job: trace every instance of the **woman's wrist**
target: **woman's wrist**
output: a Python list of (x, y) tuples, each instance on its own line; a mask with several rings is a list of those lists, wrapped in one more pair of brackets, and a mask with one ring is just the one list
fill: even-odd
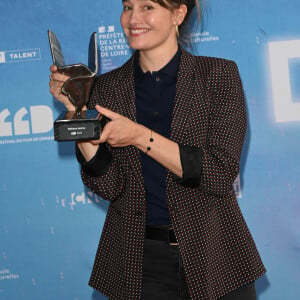
[(75, 112), (75, 107), (72, 105), (65, 105), (67, 111), (70, 112)]
[(99, 148), (99, 147), (98, 143), (97, 145), (93, 144), (89, 141), (78, 141), (77, 144), (78, 148), (81, 152), (86, 161), (87, 162), (91, 160), (96, 154)]
[[(72, 104), (65, 104), (66, 110), (70, 112), (75, 112), (75, 110), (76, 110), (74, 105)], [(86, 111), (87, 109), (86, 105), (80, 110), (82, 111)]]
[(152, 136), (153, 134), (152, 130), (140, 124), (137, 124), (137, 130), (135, 130), (135, 136), (133, 145), (139, 149), (145, 152), (146, 152), (148, 148), (150, 143), (151, 143), (150, 140), (152, 140)]

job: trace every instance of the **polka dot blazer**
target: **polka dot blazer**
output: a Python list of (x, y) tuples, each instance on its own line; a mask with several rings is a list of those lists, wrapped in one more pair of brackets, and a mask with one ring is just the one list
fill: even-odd
[[(239, 161), (246, 128), (246, 115), (243, 89), (235, 62), (222, 59), (206, 57), (195, 57), (182, 49), (171, 128), (171, 139), (178, 143), (201, 148), (203, 154), (202, 161), (202, 175), (199, 187), (185, 187), (169, 172), (167, 176), (167, 201), (172, 222), (182, 256), (191, 299), (216, 299), (237, 288), (253, 281), (266, 272), (238, 205), (233, 188), (233, 183), (239, 172)], [(110, 201), (106, 219), (96, 256), (89, 284), (111, 299), (123, 300), (128, 299), (140, 299), (141, 291), (142, 267), (145, 221), (145, 194), (141, 167), (139, 150), (132, 146), (121, 148), (112, 148), (112, 163), (106, 173), (100, 177), (94, 177), (82, 170), (82, 178), (85, 185), (104, 199)], [(131, 59), (121, 67), (97, 78), (89, 102), (90, 109), (98, 103), (135, 121), (136, 117), (134, 82), (134, 64), (135, 54)]]

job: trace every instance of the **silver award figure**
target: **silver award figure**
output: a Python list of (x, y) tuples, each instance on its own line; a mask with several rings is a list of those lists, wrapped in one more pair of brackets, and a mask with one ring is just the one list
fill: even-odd
[(64, 58), (60, 44), (55, 34), (50, 30), (48, 30), (49, 43), (53, 62), (57, 67), (59, 72), (70, 77), (62, 86), (61, 92), (68, 97), (71, 102), (75, 107), (75, 111), (73, 112), (68, 111), (61, 114), (54, 123), (54, 140), (59, 141), (84, 140), (92, 140), (99, 139), (102, 128), (107, 120), (104, 116), (100, 114), (95, 110), (82, 110), (88, 100), (90, 92), (92, 86), (98, 70), (97, 36), (95, 32), (90, 36), (88, 66), (80, 63), (77, 64), (65, 65)]

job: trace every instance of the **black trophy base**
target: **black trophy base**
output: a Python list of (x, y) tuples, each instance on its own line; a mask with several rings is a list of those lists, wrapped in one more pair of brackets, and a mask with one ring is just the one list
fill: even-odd
[(81, 111), (80, 113), (71, 112), (67, 112), (63, 113), (58, 117), (54, 123), (54, 140), (59, 142), (60, 141), (66, 141), (89, 140), (95, 140), (100, 138), (101, 128), (101, 117), (103, 117), (98, 111), (94, 110), (89, 110), (85, 111)]

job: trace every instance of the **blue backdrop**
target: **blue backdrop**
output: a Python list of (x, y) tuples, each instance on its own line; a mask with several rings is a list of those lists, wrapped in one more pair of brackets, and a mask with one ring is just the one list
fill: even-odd
[[(105, 299), (87, 286), (106, 211), (107, 204), (89, 191), (82, 184), (72, 142), (59, 143), (53, 142), (53, 121), (62, 109), (61, 105), (54, 101), (48, 90), (49, 70), (51, 60), (46, 29), (53, 29), (61, 42), (67, 63), (87, 62), (89, 36), (93, 31), (97, 32), (101, 61), (100, 65), (102, 74), (116, 67), (129, 59), (130, 52), (119, 24), (121, 9), (121, 0), (100, 1), (77, 0), (69, 1), (10, 0), (0, 2), (0, 225), (0, 299), (18, 300), (23, 299)], [(241, 164), (241, 174), (234, 184), (240, 205), (268, 271), (257, 283), (259, 300), (272, 300), (299, 299), (300, 295), (300, 173), (299, 169), (300, 157), (300, 32), (299, 21), (300, 1), (273, 0), (271, 5), (268, 1), (211, 0), (205, 7), (205, 25), (200, 29), (194, 28), (190, 36), (191, 43), (188, 47), (194, 54), (223, 57), (235, 60), (238, 64), (246, 95), (249, 118), (249, 126)]]

